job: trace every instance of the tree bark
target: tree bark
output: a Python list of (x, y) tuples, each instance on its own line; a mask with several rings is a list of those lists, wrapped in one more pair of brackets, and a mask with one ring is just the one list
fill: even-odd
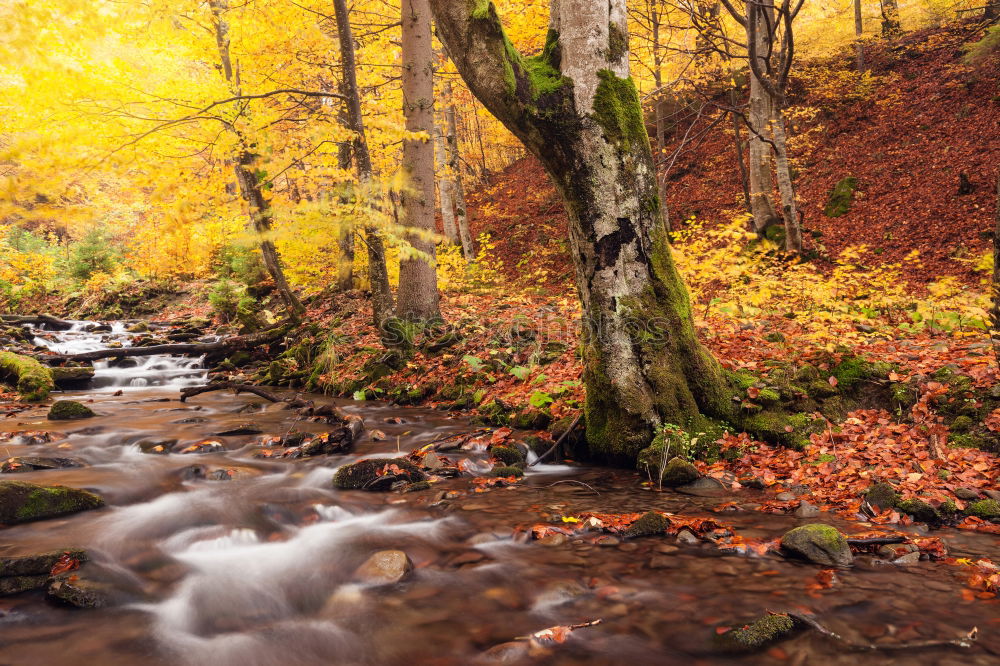
[[(254, 168), (255, 155), (251, 151), (244, 137), (234, 126), (230, 125), (230, 130), (234, 132), (239, 140), (240, 150), (234, 164), (234, 173), (243, 198), (247, 203), (252, 225), (256, 233), (262, 237), (271, 229), (272, 213), (268, 202), (264, 196), (262, 184)], [(213, 18), (213, 27), (221, 63), (226, 81), (235, 87), (239, 95), (239, 83), (232, 65), (230, 52), (229, 27), (224, 15), (228, 8), (228, 0), (209, 0), (209, 5)], [(306, 310), (291, 289), (284, 274), (276, 248), (271, 240), (262, 238), (259, 245), (264, 264), (290, 312), (297, 315), (302, 313)]]
[(464, 191), (457, 131), (457, 113), (455, 105), (452, 99), (452, 89), (450, 81), (446, 81), (444, 87), (444, 95), (448, 102), (445, 113), (447, 131), (446, 138), (450, 176), (454, 186), (454, 198), (457, 228), (465, 260), (470, 263), (475, 260), (475, 252), (470, 229)]
[(984, 9), (983, 19), (988, 22), (995, 22), (1000, 21), (1000, 0), (993, 0), (987, 4)]
[[(772, 116), (770, 96), (759, 78), (751, 68), (750, 73), (750, 98), (748, 118), (749, 134), (748, 142), (749, 148), (749, 184), (754, 230), (762, 236), (769, 227), (779, 222), (771, 200), (772, 186), (771, 174), (772, 148), (767, 139), (769, 133), (769, 123)], [(759, 59), (763, 61), (768, 50), (766, 40), (767, 31), (763, 25), (764, 20), (761, 16), (758, 22), (760, 26), (756, 31), (756, 50)]]
[[(360, 103), (360, 94), (357, 82), (354, 44), (346, 0), (333, 0), (335, 11), (343, 69), (343, 79), (347, 105), (348, 127), (354, 134), (352, 141), (355, 164), (362, 193), (371, 182), (373, 172)], [(384, 330), (385, 323), (393, 314), (393, 299), (389, 283), (383, 238), (377, 228), (369, 224), (365, 229), (365, 243), (367, 248), (369, 281), (371, 291), (373, 324), (380, 332)]]
[(788, 158), (787, 143), (783, 111), (779, 105), (773, 103), (774, 116), (771, 125), (775, 148), (776, 173), (782, 204), (785, 232), (785, 247), (786, 251), (799, 254), (802, 250), (802, 240), (795, 191), (791, 176), (791, 169)]
[(882, 19), (881, 29), (883, 37), (891, 37), (901, 33), (901, 24), (898, 4), (898, 0), (880, 0), (880, 4)]
[(995, 223), (993, 241), (993, 256), (994, 266), (992, 280), (992, 296), (993, 306), (991, 314), (992, 324), (993, 331), (1000, 331), (1000, 171), (998, 171), (997, 178), (996, 194)]
[(448, 242), (453, 245), (457, 245), (459, 241), (455, 218), (454, 204), (452, 195), (453, 185), (448, 168), (449, 162), (447, 151), (445, 135), (446, 129), (443, 124), (437, 127), (435, 133), (435, 151), (436, 157), (439, 206), (444, 234)]
[[(404, 225), (417, 233), (410, 233), (407, 239), (412, 248), (422, 254), (401, 259), (399, 285), (397, 296), (397, 316), (407, 320), (428, 322), (440, 319), (435, 259), (435, 243), (426, 235), (434, 233), (434, 149), (432, 141), (421, 139), (405, 139), (403, 143), (403, 169), (405, 184), (401, 197), (405, 217)], [(434, 130), (433, 107), (433, 56), (429, 0), (401, 0), (402, 37), (402, 88), (406, 130), (410, 132), (424, 132), (433, 137)]]
[[(346, 291), (353, 288), (354, 238), (354, 228), (348, 227), (340, 230), (338, 245), (340, 256), (337, 268), (337, 278), (336, 287), (338, 291)], [(344, 141), (338, 147), (338, 166), (345, 172), (350, 170), (352, 165), (352, 142)], [(346, 99), (340, 108), (339, 120), (344, 127), (350, 127), (350, 114)], [(347, 97), (345, 90), (346, 86), (342, 77), (340, 88), (341, 94)], [(341, 204), (346, 204), (349, 197), (345, 196), (341, 198)]]
[(863, 29), (863, 21), (861, 7), (861, 0), (853, 0), (855, 39), (855, 48), (856, 70), (860, 73), (865, 71), (864, 55), (864, 51), (862, 43)]
[(629, 75), (625, 0), (552, 0), (546, 50), (530, 62), (511, 48), (492, 3), (468, 3), (451, 0), (431, 0), (440, 37), (472, 92), (541, 161), (562, 196), (569, 219), (569, 235), (583, 310), (583, 344), (587, 440), (592, 457), (615, 463), (631, 463), (652, 438), (657, 427), (668, 422), (694, 428), (703, 414), (726, 418), (736, 417), (729, 384), (720, 366), (696, 339), (688, 293), (675, 267), (663, 229), (656, 174), (638, 95)]

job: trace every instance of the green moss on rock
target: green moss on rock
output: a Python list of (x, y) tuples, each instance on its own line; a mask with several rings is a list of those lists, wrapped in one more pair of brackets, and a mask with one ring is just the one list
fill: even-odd
[(895, 507), (900, 498), (894, 487), (887, 483), (877, 483), (870, 487), (864, 494), (865, 500), (872, 506), (882, 511)]
[(630, 538), (656, 535), (665, 533), (670, 526), (670, 522), (665, 516), (658, 512), (651, 511), (644, 514), (623, 532), (623, 536)]
[(912, 516), (917, 521), (933, 524), (940, 522), (941, 517), (935, 508), (926, 502), (913, 498), (898, 501), (895, 507), (899, 510)]
[(969, 504), (966, 510), (967, 514), (987, 520), (1000, 520), (1000, 502), (994, 499), (984, 499)]
[(791, 617), (785, 614), (767, 614), (749, 624), (733, 629), (715, 637), (716, 644), (725, 651), (737, 653), (749, 653), (759, 651), (787, 637), (795, 628), (795, 622)]
[(495, 446), (490, 449), (491, 455), (498, 460), (508, 466), (513, 466), (525, 462), (525, 458), (522, 452), (517, 447), (499, 446)]
[(764, 410), (764, 411), (746, 416), (740, 425), (748, 432), (766, 441), (782, 445), (791, 448), (801, 450), (809, 443), (809, 435), (822, 429), (824, 422), (820, 419), (813, 419), (811, 415), (804, 413), (788, 414), (775, 410)]
[(57, 401), (52, 406), (46, 417), (50, 420), (73, 420), (94, 417), (95, 413), (88, 407), (76, 401)]
[(88, 491), (62, 486), (42, 486), (31, 483), (16, 481), (0, 482), (0, 524), (10, 524), (34, 521), (98, 508), (104, 505), (103, 498)]
[(4, 377), (13, 382), (22, 399), (26, 401), (43, 401), (54, 388), (54, 380), (50, 370), (34, 359), (3, 350), (0, 354), (0, 377)]
[(845, 215), (850, 209), (853, 202), (855, 191), (857, 187), (857, 179), (851, 175), (838, 181), (831, 191), (826, 205), (824, 208), (824, 214), (828, 217), (839, 217)]
[(781, 545), (782, 549), (794, 555), (811, 561), (818, 564), (829, 566), (848, 566), (853, 562), (853, 557), (845, 536), (832, 526), (817, 523), (801, 526), (793, 529), (784, 534), (781, 539)]

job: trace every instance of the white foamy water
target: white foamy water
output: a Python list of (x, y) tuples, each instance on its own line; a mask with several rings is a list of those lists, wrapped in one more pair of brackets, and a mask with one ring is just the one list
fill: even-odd
[[(203, 364), (203, 357), (163, 355), (125, 358), (118, 361), (106, 359), (93, 362), (95, 375), (90, 385), (91, 389), (144, 388), (179, 388), (204, 384), (207, 380), (207, 370)], [(111, 331), (93, 330), (100, 324), (88, 321), (73, 321), (71, 329), (64, 331), (39, 331), (33, 340), (34, 344), (49, 349), (54, 352), (67, 355), (97, 351), (118, 347), (131, 347), (135, 336), (127, 332), (125, 322), (110, 322)]]

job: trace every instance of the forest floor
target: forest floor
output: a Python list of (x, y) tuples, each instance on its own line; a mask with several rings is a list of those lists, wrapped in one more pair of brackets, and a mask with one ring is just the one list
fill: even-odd
[[(993, 167), (1000, 158), (999, 63), (977, 67), (961, 64), (961, 45), (971, 38), (966, 27), (919, 32), (869, 49), (873, 77), (850, 102), (833, 102), (835, 87), (851, 82), (842, 63), (812, 64), (800, 71), (799, 78), (829, 82), (821, 89), (799, 89), (794, 103), (804, 111), (793, 148), (802, 167), (798, 184), (818, 260), (808, 264), (791, 263), (765, 245), (746, 250), (732, 239), (746, 240), (732, 224), (741, 197), (728, 135), (710, 131), (680, 153), (670, 180), (669, 207), (681, 230), (675, 254), (691, 289), (700, 337), (727, 370), (752, 373), (758, 380), (733, 397), (750, 410), (760, 409), (761, 396), (787, 389), (787, 377), (811, 369), (817, 418), (826, 423), (800, 448), (773, 447), (733, 432), (702, 448), (698, 469), (735, 489), (748, 484), (774, 493), (758, 510), (794, 513), (802, 503), (887, 525), (925, 521), (999, 533), (1000, 465), (1000, 359), (984, 326), (983, 274), (972, 269), (988, 244), (982, 233), (993, 225)], [(228, 379), (312, 390), (363, 400), (381, 400), (473, 413), (485, 426), (518, 428), (532, 447), (544, 452), (581, 413), (584, 400), (578, 331), (579, 309), (566, 248), (566, 217), (556, 195), (537, 162), (522, 159), (469, 198), (474, 232), (491, 236), (487, 257), (442, 296), (443, 325), (417, 332), (405, 350), (385, 350), (372, 330), (363, 292), (309, 297), (305, 323), (281, 343), (232, 355), (217, 371)], [(193, 283), (181, 294), (135, 292), (113, 303), (73, 303), (66, 309), (113, 318), (189, 319), (211, 316), (202, 285)], [(827, 218), (821, 212), (833, 183), (854, 174), (860, 182), (853, 208), (843, 217)], [(927, 503), (872, 512), (862, 494), (877, 482), (891, 482), (904, 498)], [(857, 360), (892, 364), (880, 375), (846, 377), (841, 370)], [(959, 173), (966, 173), (974, 188), (969, 194), (957, 194)], [(578, 454), (571, 432), (562, 454)], [(859, 243), (868, 247), (841, 257), (842, 250)], [(970, 505), (986, 501), (979, 516), (968, 513)], [(915, 300), (912, 285), (920, 285), (924, 295)], [(920, 260), (903, 260), (916, 249)]]

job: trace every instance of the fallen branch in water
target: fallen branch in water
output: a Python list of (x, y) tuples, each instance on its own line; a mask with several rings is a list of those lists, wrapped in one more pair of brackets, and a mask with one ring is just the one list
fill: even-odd
[(892, 651), (941, 647), (953, 647), (970, 648), (976, 640), (979, 628), (974, 627), (964, 637), (948, 640), (931, 640), (907, 642), (891, 644), (856, 643), (828, 629), (817, 621), (813, 616), (789, 611), (788, 615), (796, 621), (809, 627), (826, 637), (841, 643), (853, 650), (866, 651)]
[(271, 402), (290, 402), (291, 399), (282, 398), (277, 395), (259, 387), (254, 385), (234, 383), (235, 382), (219, 382), (211, 384), (200, 386), (181, 388), (181, 394), (180, 401), (185, 402), (187, 398), (204, 393), (221, 390), (231, 389), (237, 394), (246, 392), (257, 395)]
[(584, 482), (576, 480), (561, 480), (553, 483), (546, 487), (551, 487), (558, 484), (567, 483), (572, 483), (581, 485), (587, 488), (598, 495), (602, 494), (601, 493), (588, 484)]
[(582, 415), (582, 411), (573, 421), (570, 425), (548, 450), (546, 451), (534, 461), (527, 466), (531, 467), (539, 463), (554, 451), (568, 434), (576, 427)]

